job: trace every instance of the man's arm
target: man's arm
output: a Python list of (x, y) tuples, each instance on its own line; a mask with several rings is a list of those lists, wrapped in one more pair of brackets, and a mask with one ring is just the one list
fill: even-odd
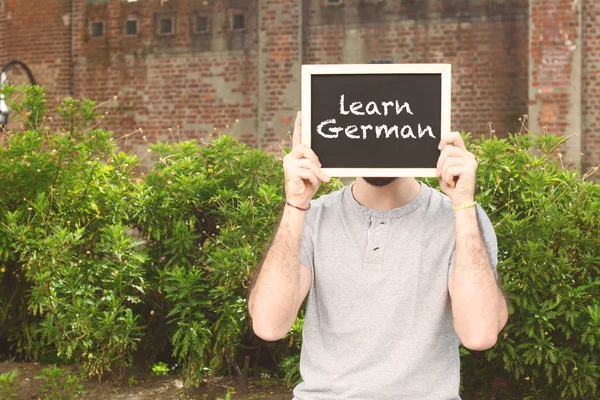
[(439, 147), (442, 151), (437, 166), (437, 173), (442, 189), (451, 199), (455, 214), (456, 228), (455, 272), (449, 278), (448, 288), (451, 299), (455, 330), (464, 346), (473, 350), (484, 350), (494, 346), (497, 336), (508, 320), (508, 311), (505, 299), (496, 281), (488, 254), (480, 230), (474, 205), (474, 197), (477, 163), (473, 154), (467, 151), (461, 136), (457, 131), (441, 137)]
[(264, 340), (273, 341), (283, 338), (287, 333), (295, 321), (298, 311), (311, 286), (311, 271), (306, 267), (301, 265), (299, 258), (304, 212), (290, 207), (285, 207), (280, 223), (272, 243), (261, 267), (249, 297), (249, 311), (252, 318), (254, 332)]
[(249, 312), (251, 316), (255, 333), (265, 340), (273, 341), (284, 337), (294, 323), (299, 309), (310, 288), (312, 279), (310, 270), (300, 264), (300, 248), (305, 212), (309, 208), (311, 199), (317, 191), (321, 181), (328, 182), (330, 178), (320, 170), (321, 165), (315, 153), (307, 146), (301, 143), (301, 112), (297, 113), (293, 136), (293, 150), (284, 159), (285, 187), (286, 201), (294, 206), (285, 205), (279, 226), (249, 295)]
[(455, 329), (464, 346), (473, 350), (485, 350), (491, 348), (496, 342), (498, 334), (505, 325), (508, 319), (508, 311), (505, 299), (497, 283), (480, 230), (475, 207), (455, 211), (456, 227), (456, 249), (454, 273), (450, 276), (448, 288), (451, 298)]

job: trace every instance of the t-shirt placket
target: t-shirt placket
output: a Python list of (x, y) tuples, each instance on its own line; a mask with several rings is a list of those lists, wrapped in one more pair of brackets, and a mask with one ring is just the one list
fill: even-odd
[(374, 217), (370, 217), (367, 239), (367, 245), (365, 251), (365, 255), (363, 263), (363, 269), (366, 270), (376, 271), (382, 269), (387, 240), (390, 224), (390, 219)]

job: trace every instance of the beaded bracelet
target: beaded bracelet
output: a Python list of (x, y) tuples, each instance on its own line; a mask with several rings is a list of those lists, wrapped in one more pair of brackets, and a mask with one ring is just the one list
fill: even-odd
[(310, 202), (307, 208), (304, 208), (294, 205), (291, 203), (286, 199), (286, 204), (301, 211), (307, 211), (311, 208), (311, 204)]
[(452, 209), (455, 211), (466, 209), (472, 207), (476, 205), (478, 203), (475, 201), (459, 206), (452, 206)]

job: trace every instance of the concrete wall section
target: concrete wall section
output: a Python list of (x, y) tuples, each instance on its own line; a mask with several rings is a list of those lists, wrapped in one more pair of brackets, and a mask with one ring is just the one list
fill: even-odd
[(259, 146), (269, 149), (278, 150), (282, 140), (289, 142), (288, 137), (292, 130), (296, 111), (300, 109), (301, 89), (302, 42), (303, 36), (302, 32), (303, 10), (302, 1), (276, 0), (260, 0), (259, 64), (258, 133), (260, 139)]
[(579, 166), (581, 155), (581, 72), (582, 43), (581, 34), (581, 2), (568, 0), (530, 0), (530, 63), (529, 86), (529, 113), (531, 130), (540, 133), (545, 131), (570, 137), (562, 150), (566, 160), (574, 166)]
[[(586, 0), (583, 4), (582, 16), (583, 20), (583, 53), (582, 70), (583, 94), (582, 98), (583, 116), (583, 135), (581, 143), (584, 155), (582, 169), (585, 173), (600, 165), (600, 2), (592, 0)], [(600, 182), (600, 170), (593, 175), (596, 180)]]
[(7, 0), (0, 0), (0, 63), (6, 63), (8, 60), (8, 39), (6, 31), (7, 19)]

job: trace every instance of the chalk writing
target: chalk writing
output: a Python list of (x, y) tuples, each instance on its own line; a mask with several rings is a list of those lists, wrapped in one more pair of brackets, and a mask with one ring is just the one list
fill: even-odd
[[(398, 139), (420, 139), (427, 136), (435, 139), (431, 126), (422, 127), (419, 122), (416, 133), (410, 125), (406, 125), (402, 126), (382, 124), (374, 126), (369, 124), (357, 126), (358, 125), (351, 125), (344, 127), (336, 126), (337, 122), (335, 118), (331, 118), (323, 121), (317, 126), (317, 133), (321, 136), (327, 139), (337, 139), (342, 131), (349, 139), (366, 139), (372, 131), (377, 139), (383, 137), (387, 139), (391, 137)], [(374, 100), (369, 102), (365, 105), (359, 101), (350, 103), (349, 107), (346, 107), (345, 96), (343, 93), (340, 98), (340, 106), (339, 110), (341, 115), (347, 115), (351, 114), (359, 116), (372, 115), (388, 116), (389, 113), (395, 111), (395, 115), (399, 115), (403, 112), (410, 115), (414, 115), (408, 102), (401, 103), (397, 100), (393, 101), (382, 101), (379, 106)]]
[[(395, 106), (396, 115), (398, 115), (403, 111), (404, 111), (411, 115), (414, 115), (410, 108), (409, 104), (405, 101), (401, 106), (398, 100), (394, 102), (391, 101), (381, 102), (381, 105), (384, 111), (384, 116), (388, 116), (389, 108)], [(350, 109), (346, 110), (344, 106), (344, 99), (346, 95), (342, 94), (340, 100), (340, 114), (344, 115), (348, 115), (351, 113), (355, 115), (365, 115), (365, 112), (360, 111), (363, 106), (363, 102), (354, 102), (350, 104)], [(382, 115), (378, 107), (376, 102), (372, 101), (367, 103), (366, 110), (366, 114), (371, 115), (377, 114), (378, 115)]]
[(351, 139), (366, 139), (369, 131), (374, 131), (377, 139), (379, 139), (384, 133), (386, 139), (391, 137), (392, 135), (396, 138), (409, 139), (420, 139), (427, 134), (430, 137), (435, 139), (431, 127), (427, 126), (423, 129), (420, 123), (418, 126), (417, 136), (410, 125), (405, 125), (399, 129), (398, 125), (393, 125), (389, 127), (384, 124), (378, 125), (374, 127), (371, 125), (360, 125), (360, 129), (363, 135), (357, 135), (359, 127), (355, 125), (350, 125), (344, 128), (339, 126), (325, 127), (328, 125), (334, 125), (337, 123), (335, 119), (330, 119), (322, 122), (317, 126), (317, 133), (323, 137), (329, 139), (335, 139), (339, 137), (340, 132), (344, 131), (345, 135)]

